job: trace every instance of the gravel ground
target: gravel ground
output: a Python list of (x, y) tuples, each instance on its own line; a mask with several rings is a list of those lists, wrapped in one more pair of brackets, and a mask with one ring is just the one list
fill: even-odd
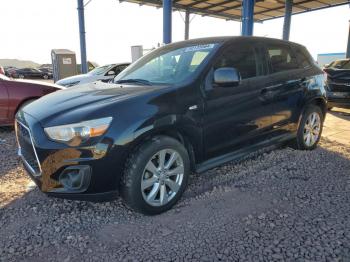
[(14, 132), (8, 129), (0, 129), (0, 261), (152, 261), (156, 260), (169, 261), (199, 260), (208, 261), (350, 261), (350, 147), (323, 139), (319, 148), (311, 152), (296, 151), (289, 148), (279, 149), (263, 153), (237, 164), (229, 164), (209, 171), (201, 175), (194, 174), (182, 200), (169, 212), (153, 217), (144, 216), (127, 209), (120, 200), (104, 203), (91, 203), (48, 198), (31, 185), (29, 180), (24, 174), (15, 153)]

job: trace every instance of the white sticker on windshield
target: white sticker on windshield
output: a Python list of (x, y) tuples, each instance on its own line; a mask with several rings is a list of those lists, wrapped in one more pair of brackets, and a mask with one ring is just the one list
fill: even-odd
[(187, 47), (185, 50), (185, 52), (190, 52), (202, 50), (208, 49), (212, 49), (215, 45), (216, 44), (202, 44), (204, 45), (199, 45)]

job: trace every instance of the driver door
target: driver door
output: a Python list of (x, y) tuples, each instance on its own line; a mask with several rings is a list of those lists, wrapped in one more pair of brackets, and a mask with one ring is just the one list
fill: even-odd
[[(212, 68), (206, 78), (205, 85), (205, 107), (203, 128), (205, 149), (207, 158), (209, 158), (253, 144), (264, 138), (271, 130), (271, 115), (273, 111), (273, 105), (262, 97), (262, 91), (267, 78), (266, 74), (267, 70), (265, 56), (260, 47), (246, 43), (242, 44), (233, 44), (222, 51), (221, 55), (214, 63)], [(240, 74), (242, 79), (237, 86), (216, 86), (213, 80), (214, 70), (222, 67), (234, 67)]]

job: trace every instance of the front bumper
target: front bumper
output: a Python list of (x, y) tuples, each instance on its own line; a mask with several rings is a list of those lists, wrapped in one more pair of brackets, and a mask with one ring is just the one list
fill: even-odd
[(40, 190), (50, 196), (57, 197), (82, 200), (101, 201), (116, 198), (118, 189), (120, 177), (127, 154), (125, 147), (114, 145), (112, 139), (107, 137), (103, 138), (98, 142), (92, 146), (78, 147), (70, 147), (66, 145), (54, 142), (48, 139), (39, 122), (30, 115), (21, 112), (21, 116), (17, 116), (16, 123), (16, 134), (19, 148), (18, 152), (22, 160), (25, 169)]
[(346, 108), (350, 108), (350, 92), (329, 92), (328, 90), (327, 95), (328, 104), (327, 102), (328, 107), (335, 107)]

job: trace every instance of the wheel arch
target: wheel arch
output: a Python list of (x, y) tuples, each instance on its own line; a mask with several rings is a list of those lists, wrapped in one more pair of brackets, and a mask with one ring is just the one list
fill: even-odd
[(323, 116), (324, 118), (327, 112), (327, 102), (324, 98), (318, 97), (320, 98), (316, 98), (312, 100), (307, 104), (312, 104), (317, 106), (320, 107), (321, 110), (323, 114)]
[(160, 128), (149, 130), (148, 132), (144, 133), (138, 137), (134, 140), (131, 147), (131, 151), (132, 151), (146, 141), (153, 137), (158, 136), (167, 136), (177, 140), (178, 141), (182, 144), (183, 144), (187, 151), (189, 155), (191, 166), (191, 171), (194, 171), (196, 162), (199, 152), (198, 146), (194, 143), (192, 141), (189, 135), (185, 132), (182, 130), (173, 126), (165, 126)]

